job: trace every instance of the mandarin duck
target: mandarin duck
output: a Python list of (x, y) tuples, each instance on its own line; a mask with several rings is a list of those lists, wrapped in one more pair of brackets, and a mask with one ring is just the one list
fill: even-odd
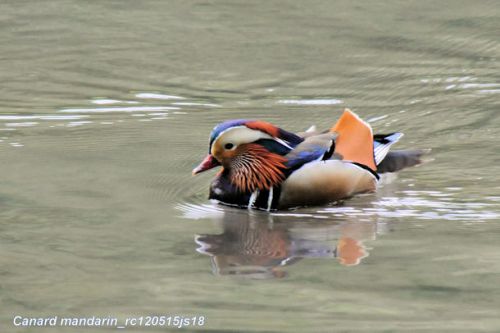
[(222, 168), (211, 184), (209, 198), (226, 205), (267, 210), (287, 209), (304, 206), (322, 205), (349, 198), (356, 194), (375, 191), (381, 173), (397, 171), (421, 163), (422, 150), (404, 150), (389, 152), (390, 147), (402, 137), (403, 133), (378, 134), (374, 135), (370, 125), (361, 119), (349, 109), (345, 109), (342, 115), (335, 125), (328, 130), (319, 132), (313, 127), (302, 133), (292, 133), (267, 122), (256, 120), (231, 120), (218, 124), (211, 133), (209, 143), (209, 155), (191, 172), (195, 175), (218, 166)]

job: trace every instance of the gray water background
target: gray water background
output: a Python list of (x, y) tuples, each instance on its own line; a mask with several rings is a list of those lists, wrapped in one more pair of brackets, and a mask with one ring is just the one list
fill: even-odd
[[(120, 318), (156, 314), (205, 315), (207, 322), (203, 328), (188, 327), (184, 331), (239, 332), (500, 332), (500, 164), (498, 140), (500, 133), (500, 7), (498, 1), (316, 1), (312, 2), (156, 1), (3, 1), (0, 5), (0, 324), (1, 332), (108, 332), (116, 329), (23, 328), (12, 326), (12, 316), (114, 316)], [(404, 131), (405, 135), (397, 148), (431, 148), (426, 165), (406, 170), (386, 181), (376, 194), (360, 196), (338, 205), (271, 214), (227, 209), (207, 201), (208, 187), (213, 171), (193, 178), (189, 172), (207, 153), (209, 131), (220, 121), (236, 118), (262, 119), (296, 132), (313, 124), (327, 128), (334, 123), (346, 106), (370, 122), (376, 132)], [(352, 261), (343, 261), (335, 252), (348, 238), (359, 252)], [(126, 331), (148, 332), (162, 330), (149, 327)], [(268, 247), (280, 243), (287, 249)]]

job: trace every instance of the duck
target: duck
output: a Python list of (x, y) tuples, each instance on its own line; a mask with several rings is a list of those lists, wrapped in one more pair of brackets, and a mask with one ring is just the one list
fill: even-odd
[(243, 208), (270, 211), (292, 209), (300, 207), (317, 206), (340, 202), (359, 194), (376, 191), (381, 174), (397, 172), (405, 168), (421, 164), (424, 150), (406, 150), (390, 151), (391, 146), (400, 140), (404, 133), (374, 134), (370, 125), (349, 109), (344, 109), (338, 121), (327, 130), (318, 131), (314, 125), (304, 132), (294, 133), (262, 120), (235, 119), (223, 122), (215, 126), (210, 135), (208, 155), (192, 171), (193, 176), (216, 167), (221, 167), (210, 185), (209, 198), (221, 204)]

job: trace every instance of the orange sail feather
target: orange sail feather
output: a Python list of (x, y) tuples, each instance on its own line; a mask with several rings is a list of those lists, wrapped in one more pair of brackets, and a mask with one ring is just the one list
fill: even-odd
[(335, 152), (343, 156), (343, 159), (358, 163), (368, 167), (372, 170), (376, 172), (376, 166), (374, 158), (373, 133), (370, 126), (351, 111), (349, 109), (345, 109), (343, 115), (331, 129), (332, 132), (336, 132), (338, 136), (336, 141)]

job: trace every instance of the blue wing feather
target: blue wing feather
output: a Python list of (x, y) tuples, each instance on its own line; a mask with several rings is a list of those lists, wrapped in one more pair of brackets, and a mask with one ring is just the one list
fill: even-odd
[(309, 162), (322, 159), (328, 152), (327, 148), (320, 146), (309, 146), (311, 150), (307, 150), (301, 151), (297, 153), (292, 156), (286, 156), (289, 158), (286, 166), (291, 169), (296, 169), (301, 166)]

